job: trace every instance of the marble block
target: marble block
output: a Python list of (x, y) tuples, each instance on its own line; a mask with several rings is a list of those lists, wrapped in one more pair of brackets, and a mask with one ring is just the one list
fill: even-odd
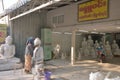
[(19, 58), (14, 58), (16, 57), (9, 59), (0, 59), (0, 71), (4, 71), (9, 70), (18, 69), (23, 67), (22, 63), (21, 63)]

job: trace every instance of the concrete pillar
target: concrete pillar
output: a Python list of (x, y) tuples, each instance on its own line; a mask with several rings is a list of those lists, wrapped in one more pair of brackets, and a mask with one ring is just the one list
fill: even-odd
[(75, 61), (75, 41), (76, 37), (75, 39), (76, 31), (74, 31), (76, 30), (72, 31), (72, 38), (71, 42), (72, 40), (71, 44), (72, 42), (71, 47), (71, 65), (74, 65)]
[(10, 15), (8, 15), (8, 25), (10, 29), (9, 28), (10, 32), (9, 30), (9, 35), (13, 37), (13, 21), (10, 21)]

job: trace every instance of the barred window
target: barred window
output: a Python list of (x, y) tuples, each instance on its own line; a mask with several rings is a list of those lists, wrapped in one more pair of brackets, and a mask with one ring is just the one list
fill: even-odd
[(53, 16), (52, 20), (53, 24), (60, 24), (64, 23), (64, 15), (60, 15), (58, 16)]
[(59, 17), (58, 15), (58, 24), (64, 23), (64, 15), (60, 15)]
[(53, 19), (53, 24), (57, 24), (57, 16), (54, 16)]

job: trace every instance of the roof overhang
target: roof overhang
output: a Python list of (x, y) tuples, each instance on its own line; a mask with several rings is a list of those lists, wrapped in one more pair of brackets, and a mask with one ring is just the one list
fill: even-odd
[(5, 13), (0, 14), (0, 18), (1, 18), (7, 15), (12, 14), (12, 17), (11, 15), (10, 20), (13, 20), (23, 16), (29, 14), (38, 10), (44, 10), (48, 11), (61, 7), (68, 5), (72, 3), (74, 3), (82, 0), (27, 0), (29, 1), (25, 3), (18, 7), (15, 8), (17, 9), (7, 9), (3, 12)]

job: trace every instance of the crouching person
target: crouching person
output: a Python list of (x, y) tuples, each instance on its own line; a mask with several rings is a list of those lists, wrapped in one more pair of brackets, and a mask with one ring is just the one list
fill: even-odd
[(35, 66), (35, 79), (33, 80), (42, 80), (39, 78), (43, 77), (42, 72), (43, 74), (44, 66), (44, 57), (43, 48), (41, 46), (41, 40), (38, 38), (37, 37), (34, 41), (34, 44), (35, 48), (33, 54), (33, 59)]

